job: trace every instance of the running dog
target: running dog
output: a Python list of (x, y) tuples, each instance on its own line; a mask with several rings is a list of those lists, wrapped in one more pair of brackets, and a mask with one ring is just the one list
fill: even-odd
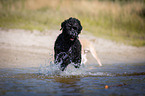
[(68, 64), (73, 63), (75, 68), (79, 68), (81, 64), (81, 47), (82, 47), (80, 42), (78, 38), (78, 36), (81, 32), (82, 28), (82, 26), (79, 20), (75, 18), (71, 18), (73, 17), (70, 18), (66, 20), (61, 23), (61, 28), (62, 32), (57, 38), (55, 42), (54, 49), (54, 57), (55, 61), (54, 59), (55, 64), (60, 64), (61, 70), (64, 71), (65, 69), (68, 65)]
[(87, 57), (86, 56), (89, 51), (92, 55), (97, 61), (99, 65), (99, 66), (103, 66), (102, 65), (99, 58), (98, 58), (97, 54), (93, 45), (89, 40), (85, 39), (80, 39), (80, 41), (82, 45), (82, 62), (84, 65), (87, 61)]

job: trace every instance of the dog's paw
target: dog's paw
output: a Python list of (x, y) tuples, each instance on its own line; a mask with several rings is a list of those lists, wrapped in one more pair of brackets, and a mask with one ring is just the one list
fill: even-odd
[(80, 66), (79, 62), (78, 64), (73, 64), (75, 68), (79, 68)]

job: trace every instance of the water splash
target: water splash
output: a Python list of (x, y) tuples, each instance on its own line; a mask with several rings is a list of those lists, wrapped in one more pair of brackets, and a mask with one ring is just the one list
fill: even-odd
[[(56, 63), (55, 61), (55, 64), (53, 60), (53, 56), (52, 54), (48, 54), (50, 55), (48, 60), (45, 61), (45, 64), (42, 64), (39, 68), (39, 74), (44, 75), (49, 77), (52, 76), (50, 77), (59, 76), (68, 77), (73, 76), (86, 77), (90, 76), (101, 77), (110, 76), (108, 77), (112, 76), (110, 77), (114, 76), (118, 76), (118, 74), (115, 72), (115, 73), (113, 72), (109, 72), (107, 71), (110, 67), (112, 71), (112, 67), (108, 65), (104, 65), (103, 67), (98, 67), (97, 64), (92, 63), (90, 64), (86, 64), (82, 63), (80, 67), (81, 68), (75, 68), (74, 65), (75, 65), (74, 63), (70, 63), (63, 72), (62, 70), (61, 72), (61, 63), (62, 65), (61, 61)], [(113, 65), (114, 70), (113, 68), (114, 72), (115, 70), (117, 68), (115, 67), (117, 66)], [(60, 56), (63, 55), (61, 56), (66, 57), (66, 54), (61, 54)], [(119, 74), (120, 75), (123, 75), (121, 74), (123, 73)]]
[[(75, 68), (73, 63), (69, 64), (65, 70), (63, 71), (61, 71), (60, 67), (61, 66), (57, 64), (57, 65), (55, 64), (51, 61), (49, 62), (43, 66), (40, 66), (39, 71), (39, 73), (44, 75), (46, 76), (50, 76), (55, 77), (53, 76), (68, 77), (74, 76), (85, 77), (93, 76), (96, 77), (109, 77), (124, 76), (134, 76), (145, 75), (145, 72), (120, 72), (118, 68), (118, 72), (117, 73), (115, 69), (114, 69), (110, 72), (106, 71), (109, 70), (111, 70), (108, 67), (110, 66), (108, 65), (105, 66), (105, 65), (102, 67), (97, 67), (96, 64), (88, 65), (83, 64), (79, 67), (81, 68)], [(111, 68), (113, 67), (116, 68), (116, 66), (112, 66), (110, 65)], [(124, 69), (119, 69), (122, 70)], [(93, 66), (93, 70), (92, 68)]]
[(40, 65), (39, 69), (39, 73), (47, 76), (52, 76), (59, 75), (60, 71), (61, 71), (59, 67), (59, 65), (54, 64), (51, 60), (50, 62), (48, 61), (49, 62), (44, 64), (46, 65)]
[(47, 76), (51, 77), (50, 76), (54, 77), (55, 76), (66, 77), (77, 76), (81, 77), (94, 76), (102, 77), (103, 76), (111, 76), (113, 75), (105, 72), (97, 72), (91, 71), (93, 70), (88, 67), (92, 66), (91, 67), (96, 65), (89, 65), (81, 64), (80, 68), (76, 68), (74, 67), (74, 63), (69, 64), (65, 70), (63, 71), (61, 71), (60, 64), (54, 64), (54, 62), (52, 61), (47, 60), (49, 61), (45, 63), (46, 64), (42, 66), (42, 64), (39, 68), (39, 74)]

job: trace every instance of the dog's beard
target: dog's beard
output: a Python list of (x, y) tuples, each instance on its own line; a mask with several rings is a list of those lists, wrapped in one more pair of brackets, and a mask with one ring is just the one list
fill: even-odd
[(75, 41), (78, 37), (78, 36), (73, 37), (75, 36), (69, 36), (69, 40), (71, 41)]
[(64, 31), (63, 29), (63, 32), (62, 32), (64, 36), (64, 39), (67, 41), (71, 41), (71, 42), (75, 41), (78, 37), (78, 33), (73, 32), (69, 31)]
[(76, 40), (77, 37), (78, 39), (78, 33), (76, 32), (69, 32), (69, 40), (72, 41)]

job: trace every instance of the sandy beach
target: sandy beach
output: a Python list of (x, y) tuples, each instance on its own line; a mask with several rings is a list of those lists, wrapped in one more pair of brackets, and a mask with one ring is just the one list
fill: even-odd
[[(0, 32), (0, 68), (15, 68), (34, 67), (38, 67), (51, 61), (53, 61), (53, 49), (55, 40), (57, 37), (61, 32), (62, 31), (56, 30), (46, 30), (42, 32), (40, 32), (36, 30), (31, 31), (19, 29), (2, 29), (1, 27)], [(97, 53), (103, 65), (104, 64), (116, 64), (127, 63), (125, 64), (134, 63), (144, 63), (145, 61), (145, 47), (139, 47), (129, 46), (122, 44), (118, 44), (118, 43), (107, 40), (100, 38), (95, 37), (85, 31), (82, 31), (82, 33), (80, 36), (80, 38), (86, 38), (90, 40), (93, 44), (95, 47)], [(92, 59), (90, 54), (88, 54), (88, 58), (90, 58), (88, 62), (88, 64), (91, 63), (98, 63), (93, 59)]]

